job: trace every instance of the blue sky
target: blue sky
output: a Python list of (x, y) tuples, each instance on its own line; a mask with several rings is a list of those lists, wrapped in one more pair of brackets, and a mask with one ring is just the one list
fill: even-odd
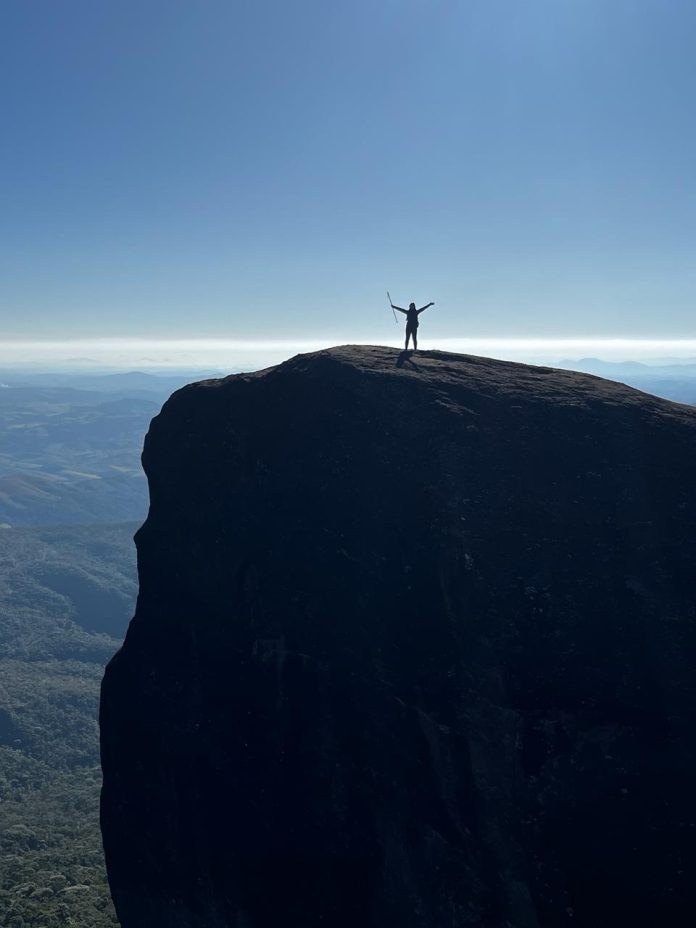
[(0, 155), (0, 338), (210, 338), (384, 341), (396, 337), (384, 290), (399, 303), (438, 301), (422, 322), (431, 342), (447, 338), (683, 338), (696, 336), (696, 123), (693, 117), (696, 83), (696, 4), (647, 0), (354, 0), (350, 2), (254, 0), (118, 0), (7, 0), (0, 11), (2, 120)]

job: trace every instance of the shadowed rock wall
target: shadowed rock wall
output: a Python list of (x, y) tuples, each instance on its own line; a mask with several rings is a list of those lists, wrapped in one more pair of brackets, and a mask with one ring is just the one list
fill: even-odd
[(174, 395), (151, 425), (143, 457), (152, 495), (149, 518), (137, 536), (141, 592), (125, 645), (108, 667), (102, 694), (103, 832), (112, 893), (124, 928), (422, 928), (688, 925), (696, 918), (696, 734), (696, 518), (696, 412), (591, 376), (435, 352), (408, 355), (383, 348), (346, 347), (294, 359), (274, 369), (186, 387)]

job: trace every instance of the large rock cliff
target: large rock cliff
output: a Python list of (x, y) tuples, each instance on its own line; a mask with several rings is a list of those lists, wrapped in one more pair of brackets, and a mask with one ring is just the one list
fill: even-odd
[(696, 494), (696, 411), (591, 376), (435, 352), (407, 354), (384, 348), (345, 347), (296, 358), (267, 371), (193, 385), (176, 392), (150, 426), (143, 458), (152, 496), (149, 517), (137, 536), (141, 595), (125, 644), (106, 670), (101, 712), (104, 779), (102, 823), (110, 883), (123, 928), (504, 928), (687, 926), (696, 922)]

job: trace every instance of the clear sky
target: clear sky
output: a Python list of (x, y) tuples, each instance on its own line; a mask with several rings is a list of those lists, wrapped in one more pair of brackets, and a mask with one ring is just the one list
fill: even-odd
[(438, 301), (423, 319), (421, 341), (451, 338), (678, 338), (696, 336), (696, 4), (691, 0), (284, 0), (5, 0), (0, 9), (0, 133), (0, 338), (149, 337), (384, 341), (397, 335), (384, 290), (398, 303)]

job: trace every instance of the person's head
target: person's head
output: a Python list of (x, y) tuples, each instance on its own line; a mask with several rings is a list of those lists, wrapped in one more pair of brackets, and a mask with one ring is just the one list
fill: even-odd
[(414, 310), (416, 307), (414, 302), (411, 302), (409, 305), (409, 310)]

